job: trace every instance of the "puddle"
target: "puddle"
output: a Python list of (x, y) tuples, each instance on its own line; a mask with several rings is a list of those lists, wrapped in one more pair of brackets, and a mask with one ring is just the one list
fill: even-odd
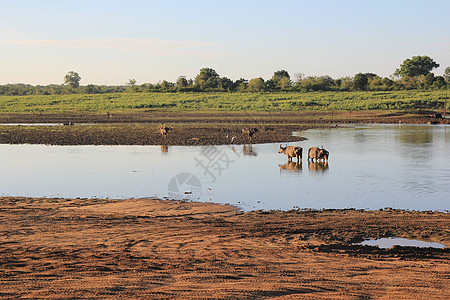
[(433, 248), (437, 248), (441, 249), (446, 248), (445, 245), (435, 242), (426, 242), (418, 240), (409, 239), (401, 238), (382, 238), (375, 240), (367, 240), (358, 244), (361, 245), (377, 246), (380, 248), (385, 248), (383, 249), (391, 248), (394, 246), (412, 247), (429, 248), (429, 247)]

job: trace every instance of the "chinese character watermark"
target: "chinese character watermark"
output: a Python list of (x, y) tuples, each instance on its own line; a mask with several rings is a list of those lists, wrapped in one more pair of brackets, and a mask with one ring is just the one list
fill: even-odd
[(236, 162), (233, 160), (231, 160), (227, 153), (218, 147), (213, 145), (204, 147), (200, 153), (200, 158), (194, 156), (194, 160), (197, 162), (196, 167), (200, 167), (203, 171), (203, 176), (207, 176), (210, 177), (212, 183), (216, 182), (217, 178), (221, 176), (223, 171), (228, 170), (231, 163)]
[(199, 200), (201, 196), (202, 192), (202, 186), (200, 180), (194, 175), (190, 173), (184, 172), (185, 173), (180, 173), (175, 176), (169, 181), (168, 188), (168, 196), (173, 199), (178, 200)]

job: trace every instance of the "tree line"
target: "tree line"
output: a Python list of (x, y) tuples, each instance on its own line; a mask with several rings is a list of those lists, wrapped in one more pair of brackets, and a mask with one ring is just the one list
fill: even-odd
[(188, 79), (184, 76), (179, 76), (175, 83), (164, 80), (154, 84), (150, 83), (138, 84), (135, 79), (130, 79), (125, 85), (115, 86), (97, 85), (89, 84), (85, 86), (80, 86), (81, 77), (78, 73), (71, 71), (65, 75), (63, 84), (53, 84), (45, 86), (24, 84), (14, 84), (0, 85), (0, 95), (47, 95), (80, 93), (87, 94), (116, 93), (130, 92), (134, 93), (157, 92), (266, 92), (289, 91), (307, 92), (314, 91), (377, 91), (445, 89), (450, 85), (450, 67), (446, 68), (443, 76), (435, 76), (432, 70), (440, 66), (433, 59), (427, 56), (416, 56), (405, 60), (391, 77), (381, 77), (373, 73), (358, 73), (351, 77), (343, 77), (335, 79), (327, 75), (323, 76), (308, 76), (298, 73), (292, 78), (286, 70), (275, 71), (272, 77), (266, 81), (260, 77), (249, 80), (242, 78), (234, 81), (226, 77), (220, 76), (213, 68), (202, 68), (194, 79)]

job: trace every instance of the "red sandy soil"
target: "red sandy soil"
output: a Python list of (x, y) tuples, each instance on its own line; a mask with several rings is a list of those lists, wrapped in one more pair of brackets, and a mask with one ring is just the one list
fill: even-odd
[(255, 299), (263, 298), (286, 299), (450, 299), (449, 249), (397, 247), (390, 249), (353, 245), (367, 238), (393, 236), (428, 240), (450, 245), (449, 213), (431, 212), (414, 212), (391, 210), (369, 211), (349, 210), (242, 212), (231, 206), (146, 199), (116, 200), (84, 199), (46, 199), (6, 197), (0, 199), (0, 298), (7, 299)]

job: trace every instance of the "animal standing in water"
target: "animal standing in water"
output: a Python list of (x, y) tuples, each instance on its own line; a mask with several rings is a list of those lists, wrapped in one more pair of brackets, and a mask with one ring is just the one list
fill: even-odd
[(322, 160), (326, 162), (328, 161), (329, 153), (329, 152), (322, 147), (321, 148), (317, 147), (313, 147), (309, 149), (308, 154), (308, 161), (314, 162), (314, 159), (317, 163), (318, 162)]
[(303, 148), (298, 146), (290, 146), (282, 147), (282, 145), (280, 145), (279, 153), (283, 153), (287, 155), (288, 159), (288, 161), (292, 161), (293, 157), (296, 157), (298, 163), (302, 158), (302, 152)]

